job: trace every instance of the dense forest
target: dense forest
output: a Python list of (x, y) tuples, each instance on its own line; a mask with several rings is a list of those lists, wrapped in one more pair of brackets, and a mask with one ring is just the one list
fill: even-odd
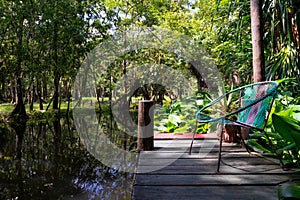
[[(25, 114), (24, 104), (29, 106), (29, 111), (33, 111), (33, 103), (39, 103), (39, 110), (46, 110), (44, 103), (50, 104), (53, 109), (59, 109), (59, 102), (71, 100), (72, 86), (79, 68), (88, 53), (102, 42), (116, 34), (123, 32), (133, 24), (146, 28), (153, 27), (158, 27), (176, 31), (188, 36), (204, 47), (213, 58), (224, 79), (224, 84), (242, 85), (253, 81), (253, 76), (250, 1), (213, 0), (191, 1), (91, 1), (1, 1), (1, 56), (0, 60), (1, 72), (1, 84), (0, 102), (15, 104), (12, 114)], [(295, 1), (264, 0), (261, 6), (261, 24), (263, 56), (263, 75), (261, 79), (271, 80), (289, 78), (293, 79), (290, 92), (294, 98), (298, 93), (299, 71), (299, 3)], [(99, 84), (99, 94), (102, 98), (110, 96), (112, 86), (129, 67), (124, 64), (133, 60), (141, 62), (145, 57), (155, 63), (163, 63), (167, 66), (188, 69), (186, 73), (198, 79), (198, 90), (206, 83), (201, 83), (201, 76), (192, 67), (171, 53), (162, 51), (158, 49), (152, 49), (126, 55), (114, 63), (112, 77), (103, 77)], [(158, 90), (167, 95), (169, 91), (154, 85), (136, 93), (141, 94), (146, 98), (150, 98), (151, 91)]]
[[(272, 154), (276, 153), (283, 159), (284, 165), (300, 167), (300, 97), (300, 0), (152, 0), (146, 1), (130, 0), (0, 0), (0, 143), (6, 139), (17, 145), (16, 159), (21, 159), (22, 142), (25, 129), (33, 136), (36, 131), (47, 135), (44, 140), (37, 134), (36, 146), (52, 141), (49, 154), (55, 152), (54, 161), (59, 153), (64, 154), (59, 161), (64, 162), (67, 155), (81, 156), (80, 139), (76, 136), (74, 124), (69, 125), (73, 117), (72, 109), (85, 105), (90, 109), (95, 109), (99, 117), (98, 122), (105, 125), (104, 132), (121, 147), (134, 152), (137, 138), (128, 136), (130, 132), (136, 132), (136, 125), (122, 130), (119, 124), (127, 116), (116, 117), (114, 110), (129, 110), (136, 122), (137, 100), (153, 100), (156, 107), (154, 129), (158, 132), (192, 132), (192, 128), (195, 124), (194, 113), (212, 99), (211, 86), (218, 92), (224, 92), (234, 88), (255, 82), (272, 80), (281, 84), (271, 114), (277, 113), (268, 120), (267, 129), (272, 143), (276, 144), (277, 150), (270, 146), (267, 138), (258, 134), (248, 140), (247, 144), (256, 150)], [(12, 159), (10, 149), (0, 145), (0, 161)], [(35, 154), (42, 161), (47, 153), (33, 150), (26, 155), (29, 161)], [(16, 168), (7, 179), (17, 179), (22, 168)], [(197, 133), (206, 133), (210, 127), (202, 125), (197, 128)], [(78, 169), (71, 168), (55, 172), (71, 174)], [(104, 167), (103, 176), (117, 174)], [(237, 104), (234, 98), (226, 109), (230, 110)], [(193, 58), (200, 55), (203, 60), (194, 62)], [(15, 138), (8, 135), (11, 130), (16, 132)], [(94, 159), (92, 167), (96, 168), (98, 164)], [(143, 33), (139, 39), (134, 38), (139, 33)], [(28, 120), (34, 120), (28, 129)], [(6, 151), (9, 156), (5, 157), (1, 153)], [(34, 126), (35, 120), (42, 124)], [(216, 82), (222, 89), (213, 86)], [(60, 144), (62, 138), (67, 144)], [(75, 158), (70, 165), (74, 166)], [(84, 179), (83, 171), (80, 178)]]

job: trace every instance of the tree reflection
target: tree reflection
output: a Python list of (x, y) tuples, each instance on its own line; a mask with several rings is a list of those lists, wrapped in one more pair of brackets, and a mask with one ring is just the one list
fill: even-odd
[[(105, 166), (88, 153), (85, 148), (81, 143), (71, 119), (59, 118), (57, 120), (21, 123), (1, 124), (0, 141), (0, 199), (65, 199), (73, 197), (88, 199), (130, 199), (132, 175), (119, 172), (115, 170)], [(115, 132), (116, 136), (111, 136), (117, 144), (123, 137), (119, 132)]]

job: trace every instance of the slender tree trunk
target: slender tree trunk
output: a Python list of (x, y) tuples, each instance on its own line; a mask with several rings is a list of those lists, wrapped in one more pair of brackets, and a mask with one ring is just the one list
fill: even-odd
[(36, 88), (38, 99), (39, 105), (39, 109), (42, 110), (43, 110), (43, 105), (42, 94), (41, 89), (42, 91), (40, 79), (41, 78), (37, 77), (36, 82), (37, 85)]
[(47, 86), (47, 81), (46, 76), (44, 73), (42, 76), (42, 96), (44, 100), (47, 100), (48, 95)]
[(19, 76), (18, 75), (16, 83), (17, 81), (16, 92), (17, 90), (16, 99), (16, 104), (11, 114), (12, 115), (18, 115), (16, 114), (20, 115), (21, 118), (25, 117), (25, 119), (27, 115), (26, 112), (25, 107), (23, 99), (22, 82), (22, 78)]
[(5, 81), (4, 76), (3, 77), (1, 73), (0, 75), (0, 80), (1, 78), (0, 87), (1, 85), (0, 97), (0, 104), (3, 100), (4, 102), (5, 90), (5, 85), (4, 87), (5, 82), (4, 79)]
[(13, 77), (11, 77), (10, 80), (10, 97), (12, 105), (14, 103), (15, 103), (16, 98), (15, 95), (14, 83), (15, 81)]
[(19, 21), (19, 28), (17, 32), (18, 45), (17, 46), (17, 54), (16, 73), (16, 103), (15, 107), (12, 112), (11, 115), (19, 115), (21, 119), (22, 118), (26, 118), (27, 116), (24, 103), (23, 100), (23, 96), (22, 77), (21, 71), (23, 56), (22, 48), (23, 46), (23, 27), (24, 17), (22, 16)]
[(261, 0), (250, 0), (251, 21), (252, 42), (253, 54), (253, 78), (254, 82), (264, 81), (265, 79), (265, 69), (264, 60), (263, 39), (263, 35), (262, 14), (262, 9)]
[(28, 93), (29, 95), (28, 96), (29, 102), (29, 106), (30, 112), (33, 111), (34, 99), (34, 88), (35, 90), (34, 85), (32, 85), (32, 91), (29, 91)]
[(32, 76), (30, 81), (29, 84), (28, 88), (25, 94), (25, 95), (28, 99), (29, 108), (30, 112), (33, 111), (34, 97), (34, 92), (35, 94), (34, 89), (35, 91), (34, 83), (34, 79), (32, 75), (30, 76)]
[(54, 80), (54, 88), (53, 103), (53, 109), (58, 109), (59, 103), (59, 85), (60, 77), (58, 72), (55, 72), (54, 77), (55, 75)]
[(65, 78), (63, 79), (62, 77), (62, 84), (63, 82), (62, 90), (61, 95), (60, 93), (61, 98), (68, 98), (69, 94), (68, 95), (69, 91), (69, 80), (70, 82), (69, 78)]
[(197, 80), (197, 88), (198, 92), (203, 90), (203, 88), (207, 88), (207, 86), (203, 78), (200, 73), (197, 69), (197, 68), (191, 65), (190, 68), (190, 70), (193, 76), (195, 76), (195, 77)]
[(56, 22), (54, 25), (54, 42), (53, 40), (54, 46), (54, 59), (55, 63), (54, 76), (54, 87), (53, 104), (53, 109), (58, 109), (59, 99), (59, 88), (60, 74), (58, 68), (58, 45), (57, 47), (58, 39), (58, 25)]

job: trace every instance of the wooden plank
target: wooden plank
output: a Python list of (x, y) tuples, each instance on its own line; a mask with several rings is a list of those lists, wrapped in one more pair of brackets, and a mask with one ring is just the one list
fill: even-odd
[[(170, 165), (176, 166), (174, 165), (181, 166), (199, 166), (203, 165), (216, 166), (218, 158), (213, 158), (193, 159), (194, 158), (188, 159), (179, 159), (181, 158), (175, 159), (171, 159), (167, 158), (163, 159), (142, 159), (140, 158), (138, 162), (139, 167), (140, 166), (145, 166), (143, 165), (154, 166), (159, 165), (163, 166)], [(263, 158), (256, 158), (258, 157), (252, 158), (251, 157), (245, 158), (232, 158), (224, 157), (223, 159), (222, 157), (222, 162), (226, 164), (235, 166), (238, 165), (238, 166), (245, 165), (257, 165), (263, 164), (265, 165), (270, 164), (272, 165), (280, 163), (278, 161), (277, 163), (272, 160), (267, 160)]]
[(220, 173), (216, 174), (218, 149), (218, 141), (212, 140), (199, 140), (195, 141), (192, 155), (187, 154), (190, 143), (188, 140), (174, 140), (170, 141), (166, 140), (155, 141), (155, 151), (148, 151), (140, 152), (139, 157), (138, 166), (136, 170), (134, 186), (133, 187), (133, 199), (137, 200), (158, 199), (170, 199), (174, 200), (181, 199), (187, 199), (189, 200), (198, 199), (277, 199), (277, 187), (282, 183), (292, 180), (300, 179), (300, 175), (295, 173), (295, 171), (283, 171), (280, 167), (278, 160), (273, 158), (265, 157), (257, 153), (250, 154), (238, 144), (232, 144), (224, 143), (222, 150), (222, 157)]
[(266, 185), (264, 186), (271, 185), (279, 185), (280, 183), (287, 182), (290, 178), (286, 175), (273, 175), (259, 174), (255, 175), (251, 174), (239, 174), (231, 175), (223, 174), (201, 175), (192, 175), (188, 174), (182, 175), (183, 174), (173, 175), (160, 175), (152, 174), (136, 174), (135, 185), (154, 186), (208, 186), (208, 185), (212, 186), (225, 185), (223, 186), (234, 185)]
[[(187, 153), (189, 152), (189, 148), (187, 147), (156, 147), (155, 146), (154, 151), (163, 152), (168, 152)], [(210, 152), (214, 153), (218, 152), (218, 148), (193, 148), (192, 150), (192, 154), (199, 153), (210, 153)], [(228, 147), (223, 147), (222, 150), (222, 152), (235, 152), (246, 151), (240, 148)]]
[[(140, 174), (144, 173), (165, 175), (192, 174), (212, 174), (216, 173), (216, 167), (208, 166), (174, 166), (171, 165), (167, 166), (139, 166), (136, 173)], [(225, 174), (257, 174), (261, 173), (268, 174), (292, 174), (296, 172), (292, 171), (285, 171), (277, 165), (270, 165), (248, 166), (231, 166), (221, 165), (220, 173)]]
[[(210, 152), (209, 154), (203, 155), (203, 153), (194, 153), (190, 155), (188, 153), (172, 152), (162, 152), (154, 151), (156, 152), (151, 152), (147, 151), (149, 152), (140, 152), (140, 159), (150, 159), (150, 158), (154, 159), (158, 159), (171, 158), (169, 159), (176, 158), (194, 159), (201, 158), (216, 158), (218, 154), (218, 152)], [(222, 157), (231, 157), (235, 158), (252, 157), (261, 157), (261, 155), (257, 153), (253, 153), (249, 154), (248, 152), (244, 151), (242, 152), (222, 152)]]
[[(166, 147), (170, 146), (183, 147), (190, 147), (191, 141), (185, 140), (161, 140), (159, 141), (155, 140), (154, 142), (154, 146), (157, 147)], [(193, 143), (193, 147), (199, 147), (203, 145), (208, 146), (217, 146), (219, 145), (219, 141), (217, 140), (202, 140), (200, 141), (196, 141)], [(241, 145), (240, 144), (232, 143), (223, 143), (222, 146), (234, 146), (241, 147)]]
[[(170, 144), (174, 143), (181, 144), (191, 144), (191, 141), (193, 140), (183, 140), (177, 139), (179, 140), (173, 139), (175, 140), (154, 140), (154, 144), (156, 145), (165, 144)], [(207, 143), (213, 143), (218, 144), (219, 142), (219, 140), (217, 139), (206, 139), (202, 140), (194, 140), (194, 145), (198, 144)], [(239, 146), (241, 145), (237, 143), (233, 143), (223, 142), (224, 145), (239, 145)]]
[[(189, 141), (171, 140), (173, 141), (154, 141), (154, 143), (155, 147), (159, 148), (162, 147), (166, 148), (167, 147), (185, 147), (189, 148), (191, 142)], [(200, 141), (194, 142), (193, 147), (193, 148), (200, 147), (212, 147), (220, 145), (218, 144), (220, 143), (216, 140), (203, 140), (205, 141)], [(237, 147), (241, 148), (241, 145), (239, 144), (228, 143), (224, 143), (223, 145), (222, 143), (222, 147), (229, 147), (227, 146), (233, 147)]]
[(266, 200), (273, 200), (277, 199), (277, 186), (223, 186), (201, 186), (203, 187), (187, 186), (182, 187), (180, 186), (135, 186), (133, 192), (133, 200), (151, 200), (155, 199), (164, 200), (184, 200), (182, 199), (191, 200), (212, 200), (210, 199), (217, 200), (232, 199), (237, 200), (241, 199), (246, 200), (257, 200), (261, 199)]
[[(163, 143), (173, 143), (175, 141), (179, 143), (185, 143), (190, 144), (192, 140), (193, 139), (188, 140), (174, 139), (172, 140), (154, 140), (155, 145), (156, 144)], [(207, 138), (209, 139), (198, 140), (194, 140), (194, 144), (198, 143), (207, 142), (205, 141), (215, 142), (219, 140), (217, 139)], [(225, 142), (224, 144), (226, 144)], [(228, 144), (230, 144), (229, 142)]]
[[(190, 146), (190, 142), (183, 141), (177, 140), (178, 141), (171, 140), (173, 141), (155, 141), (154, 147), (155, 145), (155, 147), (154, 151), (165, 152), (163, 151), (170, 152), (188, 152)], [(215, 140), (207, 140), (203, 141), (198, 141), (194, 143), (193, 148), (192, 147), (193, 152), (208, 152), (212, 151), (214, 152), (218, 152), (218, 142)], [(227, 151), (246, 151), (246, 149), (241, 147), (241, 144), (225, 143), (222, 146), (222, 151), (226, 152)]]
[[(154, 134), (154, 139), (157, 140), (174, 140), (178, 139), (183, 140), (191, 140), (193, 137), (193, 133), (158, 133)], [(195, 140), (212, 139), (216, 139), (218, 138), (217, 133), (211, 133), (207, 134), (195, 134), (194, 138)]]

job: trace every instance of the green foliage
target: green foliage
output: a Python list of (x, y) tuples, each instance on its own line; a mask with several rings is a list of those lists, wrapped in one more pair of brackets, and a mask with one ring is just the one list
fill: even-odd
[[(264, 28), (265, 37), (266, 63), (266, 69), (268, 78), (296, 78), (298, 84), (300, 80), (299, 69), (299, 49), (300, 45), (299, 40), (299, 26), (300, 22), (299, 13), (299, 2), (297, 1), (266, 0), (263, 3), (263, 12), (265, 24), (265, 30)], [(299, 89), (299, 83), (296, 87)]]
[(277, 148), (277, 153), (282, 156), (282, 157), (287, 164), (292, 165), (300, 166), (300, 121), (294, 118), (293, 116), (298, 116), (300, 110), (298, 106), (293, 106), (285, 110), (275, 113), (272, 114), (272, 118), (271, 118), (273, 126), (274, 129), (271, 129), (271, 131), (276, 133), (279, 134), (275, 137), (273, 137), (273, 143), (275, 143)]
[[(202, 92), (184, 99), (175, 101), (168, 106), (161, 107), (160, 109), (156, 110), (155, 120), (154, 124), (155, 131), (162, 132), (172, 133), (187, 132), (191, 132), (195, 130), (195, 126), (196, 124), (195, 119), (195, 115), (198, 108), (203, 106), (209, 102), (208, 95), (209, 94)], [(197, 127), (197, 133), (206, 133), (208, 129), (208, 124), (202, 124)]]
[[(107, 31), (114, 22), (112, 14), (106, 11), (102, 3), (94, 0), (84, 1), (57, 0), (53, 1), (12, 1), (2, 0), (0, 10), (0, 36), (1, 40), (0, 51), (0, 70), (1, 90), (0, 101), (8, 102), (15, 101), (14, 90), (21, 90), (18, 94), (23, 93), (22, 97), (26, 96), (26, 103), (32, 101), (37, 101), (39, 94), (44, 100), (52, 96), (70, 98), (71, 86), (83, 59), (88, 51), (93, 48), (108, 35)], [(52, 101), (57, 105), (57, 97)], [(53, 95), (59, 91), (60, 95)], [(16, 80), (19, 80), (18, 85)]]
[(290, 146), (290, 143), (294, 143), (296, 145), (291, 146), (291, 147), (295, 147), (299, 152), (300, 148), (300, 121), (297, 120), (292, 117), (291, 117), (295, 111), (294, 109), (288, 109), (290, 110), (283, 111), (279, 113), (274, 113), (272, 116), (273, 125), (275, 129), (289, 145)]
[[(253, 138), (257, 136), (251, 136), (252, 139), (250, 139), (247, 141), (247, 145), (249, 145), (254, 151), (262, 153), (266, 155), (267, 154), (272, 154), (271, 150), (268, 147), (268, 145), (265, 144), (267, 143), (257, 141), (257, 139), (255, 139)], [(261, 135), (258, 137), (258, 141), (259, 139), (260, 140), (262, 136)], [(267, 147), (266, 149), (266, 145)]]
[(198, 31), (197, 37), (201, 43), (205, 46), (215, 59), (217, 66), (224, 75), (225, 79), (233, 79), (234, 76), (244, 83), (249, 82), (252, 70), (251, 65), (252, 50), (251, 50), (250, 17), (250, 6), (249, 1), (235, 1), (221, 0), (219, 1), (197, 1), (196, 5), (200, 8), (196, 15), (196, 16), (200, 22), (197, 29)]
[(278, 199), (281, 200), (293, 200), (300, 199), (300, 185), (298, 184), (283, 184), (285, 185), (281, 185), (278, 189)]
[(190, 4), (189, 1), (183, 0), (179, 2), (175, 1), (158, 0), (142, 1), (129, 0), (125, 2), (120, 0), (107, 0), (103, 2), (108, 8), (113, 10), (117, 15), (119, 20), (118, 27), (122, 29), (129, 26), (133, 24), (147, 27), (158, 26), (172, 30), (176, 30), (187, 35), (191, 35), (191, 31), (192, 21), (193, 17), (191, 12), (186, 8)]
[(270, 142), (264, 134), (254, 132), (251, 137), (247, 142), (250, 146), (252, 148), (266, 154), (272, 155), (274, 156), (276, 152), (284, 161), (284, 165), (291, 166), (300, 166), (300, 142), (300, 120), (299, 116), (300, 112), (299, 99), (298, 97), (294, 98), (290, 90), (294, 83), (296, 84), (294, 79), (286, 79), (278, 80), (280, 84), (278, 97), (276, 98), (267, 123), (266, 131), (273, 144), (271, 146)]

